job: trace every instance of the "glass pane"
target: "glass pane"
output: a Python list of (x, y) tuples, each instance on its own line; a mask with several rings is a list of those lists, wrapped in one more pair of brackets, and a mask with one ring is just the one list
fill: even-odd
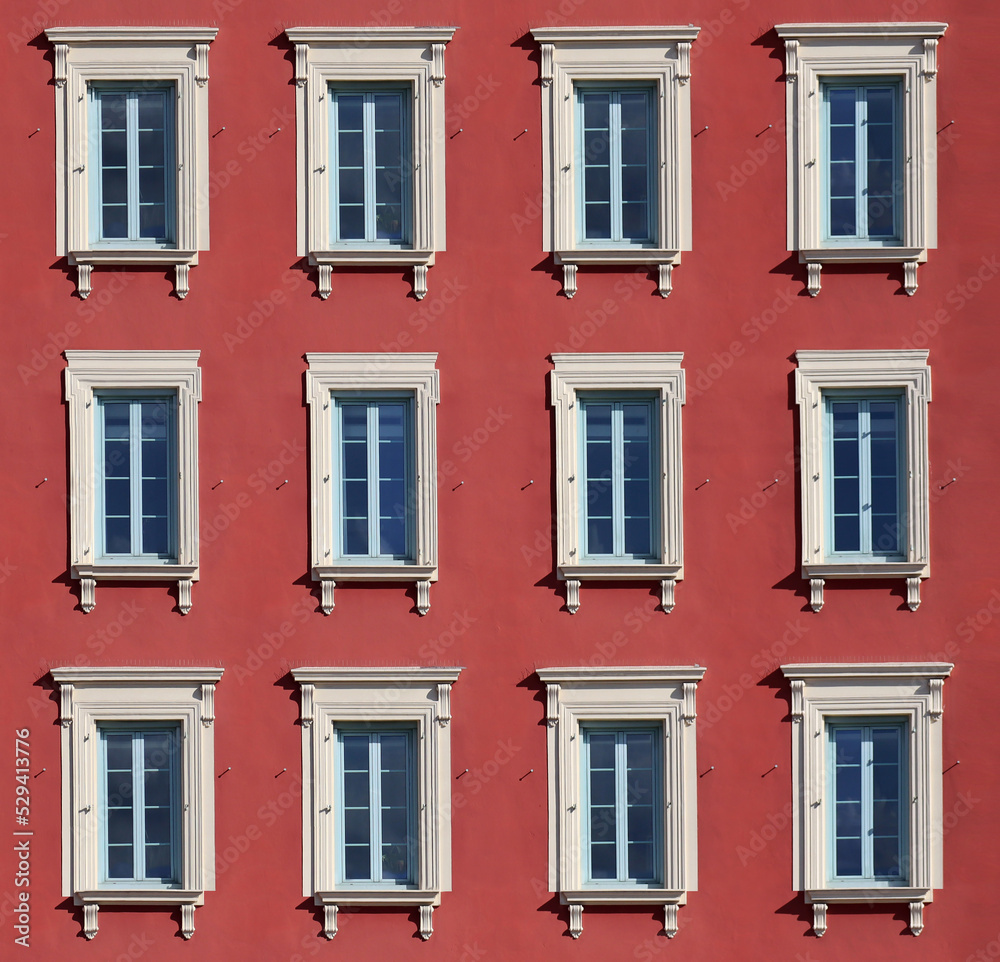
[(593, 204), (587, 202), (585, 210), (585, 236), (589, 239), (606, 239), (611, 237), (610, 224), (611, 213), (609, 204), (601, 203)]
[(339, 94), (335, 99), (337, 103), (339, 127), (340, 131), (349, 130), (360, 131), (362, 127), (363, 94)]
[(651, 843), (644, 843), (628, 844), (628, 878), (632, 880), (649, 880), (654, 878), (655, 874), (653, 868), (653, 847)]
[(868, 121), (870, 124), (893, 123), (895, 116), (895, 87), (869, 87), (866, 92)]
[(382, 846), (382, 880), (392, 880), (405, 881), (409, 879), (409, 854), (408, 845), (404, 843), (400, 844)]
[(140, 166), (148, 166), (153, 165), (161, 167), (165, 165), (165, 131), (161, 130), (140, 130), (138, 134), (138, 153)]
[(651, 805), (629, 805), (627, 817), (628, 842), (644, 842), (653, 840), (653, 810)]
[(843, 877), (858, 876), (862, 875), (861, 846), (861, 840), (857, 838), (850, 838), (846, 839), (838, 839), (836, 843), (836, 875)]
[(368, 458), (367, 441), (345, 441), (343, 445), (343, 470), (345, 480), (363, 480), (368, 478)]
[(165, 170), (161, 167), (144, 167), (139, 170), (139, 200), (141, 204), (155, 204), (162, 205), (165, 197)]
[(344, 767), (345, 771), (356, 771), (369, 772), (369, 739), (367, 735), (342, 735)]
[(349, 880), (362, 880), (371, 878), (370, 855), (370, 847), (367, 845), (345, 846), (345, 878)]
[(359, 205), (363, 203), (364, 197), (364, 175), (362, 169), (348, 168), (342, 167), (339, 173), (339, 187), (340, 193), (339, 197), (341, 205)]
[[(105, 205), (124, 205), (127, 201), (127, 173), (125, 167), (105, 167), (102, 171), (102, 200)], [(117, 216), (124, 218), (125, 214), (118, 211)]]
[(365, 234), (364, 219), (364, 209), (360, 204), (356, 206), (341, 206), (339, 214), (339, 238), (343, 240), (364, 239)]
[(400, 94), (392, 93), (374, 94), (375, 124), (377, 130), (401, 130), (401, 114), (402, 98)]
[(398, 173), (402, 165), (402, 157), (401, 153), (402, 147), (400, 134), (399, 130), (388, 130), (375, 133), (375, 165), (379, 168), (394, 168), (397, 172), (397, 185), (398, 183)]
[(348, 169), (359, 170), (363, 167), (364, 154), (363, 135), (361, 131), (341, 131), (337, 137), (339, 168), (341, 172)]
[(124, 92), (119, 93), (105, 92), (100, 95), (101, 130), (124, 130), (126, 122), (126, 96)]
[(835, 733), (835, 761), (838, 766), (845, 765), (861, 766), (861, 756), (862, 734), (860, 729), (838, 729)]
[(649, 518), (651, 514), (651, 491), (649, 482), (645, 480), (639, 481), (626, 481), (624, 486), (625, 506), (625, 513), (627, 517), (636, 518)]
[(408, 737), (404, 734), (385, 734), (380, 737), (381, 755), (381, 771), (406, 771), (408, 761)]
[(600, 769), (614, 769), (616, 736), (612, 733), (591, 733), (588, 738), (590, 755), (590, 764), (591, 770)]
[(173, 873), (171, 859), (171, 847), (168, 843), (163, 845), (147, 845), (145, 850), (146, 864), (145, 877), (151, 879), (173, 879)]
[(625, 732), (626, 758), (626, 763), (629, 770), (652, 768), (653, 758), (654, 735), (650, 732)]
[(899, 803), (895, 801), (884, 801), (876, 800), (873, 804), (873, 831), (875, 836), (886, 837), (898, 837), (900, 824), (899, 817)]
[(626, 207), (635, 206), (636, 216), (642, 216), (644, 225), (645, 220), (646, 202), (648, 194), (648, 172), (646, 166), (628, 166), (623, 168), (622, 175), (622, 197)]
[(585, 199), (589, 202), (602, 201), (606, 202), (610, 200), (611, 181), (610, 176), (610, 168), (606, 166), (588, 166), (585, 170)]
[(132, 765), (132, 733), (121, 732), (123, 733), (104, 733), (104, 739), (106, 747), (107, 767), (109, 771), (118, 770), (131, 771)]
[(610, 480), (606, 479), (587, 481), (587, 512), (588, 518), (611, 518), (613, 510), (613, 493)]
[(869, 121), (867, 125), (868, 151), (868, 159), (876, 161), (892, 161), (894, 154), (894, 129), (892, 124), (875, 124)]
[(647, 239), (650, 234), (648, 223), (648, 205), (644, 203), (624, 203), (622, 210), (622, 232), (623, 238), (637, 241)]
[(130, 490), (130, 482), (127, 478), (111, 478), (106, 480), (104, 485), (105, 505), (105, 513), (107, 517), (121, 517), (128, 518), (130, 514), (130, 504), (129, 500)]
[(133, 839), (133, 819), (131, 806), (126, 808), (119, 808), (109, 809), (107, 815), (108, 845), (116, 845), (123, 844), (131, 846)]
[(855, 127), (851, 125), (832, 125), (829, 132), (830, 150), (830, 159), (832, 164), (839, 162), (851, 162), (855, 160), (856, 150)]
[(368, 773), (359, 772), (344, 772), (344, 805), (348, 807), (368, 807), (370, 804)]
[(615, 879), (617, 875), (616, 856), (616, 846), (612, 843), (598, 843), (591, 846), (591, 878), (595, 880), (608, 879)]
[(611, 96), (609, 93), (595, 93), (585, 93), (582, 98), (584, 109), (584, 126), (586, 130), (599, 129), (607, 129), (609, 125), (609, 116)]
[(357, 520), (353, 519), (348, 519), (343, 522), (344, 543), (343, 550), (345, 555), (366, 555), (368, 551), (368, 519)]
[(844, 199), (831, 199), (830, 206), (830, 236), (856, 236), (856, 211), (854, 198)]
[(630, 166), (636, 165), (644, 171), (648, 168), (649, 158), (649, 138), (645, 127), (637, 129), (622, 130), (622, 146), (621, 151), (623, 164)]
[(171, 781), (169, 768), (160, 770), (150, 770), (146, 772), (144, 778), (145, 802), (147, 809), (159, 806), (169, 807), (171, 803)]
[(341, 413), (342, 435), (345, 440), (367, 439), (367, 406), (363, 404), (341, 404)]
[(104, 169), (112, 167), (124, 168), (127, 160), (127, 146), (126, 135), (124, 131), (107, 131), (102, 134), (101, 141), (101, 162)]
[(169, 501), (169, 487), (168, 480), (164, 479), (142, 481), (142, 501), (143, 515), (148, 516), (166, 517)]
[(860, 495), (858, 482), (856, 478), (849, 478), (841, 479), (834, 479), (834, 511), (836, 515), (858, 516), (860, 509)]
[(358, 481), (345, 481), (343, 486), (344, 496), (343, 512), (346, 517), (355, 518), (366, 518), (368, 509), (368, 485), (366, 480)]
[(860, 551), (860, 528), (858, 518), (850, 516), (843, 516), (834, 518), (834, 552), (855, 552)]
[(145, 828), (146, 832), (147, 854), (148, 855), (148, 845), (161, 844), (169, 846), (171, 839), (172, 815), (169, 807), (147, 809), (145, 816), (146, 821)]
[(895, 836), (883, 838), (875, 837), (873, 843), (873, 872), (876, 877), (890, 877), (894, 878), (900, 876), (899, 851), (899, 842)]
[(166, 438), (142, 440), (141, 451), (142, 462), (141, 469), (143, 477), (149, 479), (157, 478), (166, 480), (168, 473), (170, 446)]
[(407, 803), (408, 778), (406, 771), (384, 771), (381, 777), (381, 793), (383, 806), (390, 807), (405, 808)]
[(596, 770), (592, 768), (590, 775), (590, 797), (592, 807), (614, 805), (616, 794), (616, 782), (614, 770)]
[(859, 403), (855, 402), (837, 402), (830, 405), (832, 416), (834, 439), (858, 439), (858, 432)]
[(593, 555), (613, 553), (613, 525), (611, 519), (588, 519), (587, 526), (587, 553)]
[(158, 555), (164, 556), (170, 554), (169, 534), (167, 518), (144, 518), (142, 522), (142, 546), (141, 550), (143, 554)]
[(401, 557), (406, 555), (406, 533), (404, 520), (399, 518), (382, 518), (379, 522), (379, 554), (383, 556)]
[(142, 237), (157, 239), (165, 238), (167, 234), (166, 223), (166, 207), (162, 204), (143, 204), (139, 209), (139, 232)]
[(361, 843), (367, 843), (370, 838), (370, 823), (369, 808), (346, 808), (344, 812), (344, 832), (345, 844), (349, 846)]
[(108, 877), (112, 879), (129, 879), (134, 877), (133, 858), (133, 845), (108, 846), (107, 858), (108, 864)]
[(648, 518), (625, 518), (625, 537), (624, 554), (638, 557), (644, 557), (651, 555), (651, 539), (650, 522)]
[(112, 554), (131, 554), (130, 522), (128, 517), (122, 518), (109, 518), (105, 521), (105, 553)]
[(610, 441), (588, 441), (586, 445), (586, 472), (588, 479), (594, 480), (601, 479), (610, 480), (612, 471), (612, 447)]
[(860, 802), (838, 802), (836, 806), (836, 829), (838, 837), (861, 837), (862, 811)]
[(150, 91), (144, 92), (140, 91), (134, 94), (137, 104), (138, 128), (143, 129), (164, 129), (165, 123), (166, 97), (164, 91)]
[(625, 477), (632, 479), (650, 479), (650, 447), (649, 443), (637, 441), (626, 441), (624, 447), (624, 459)]
[(383, 806), (381, 813), (381, 827), (383, 843), (399, 845), (406, 842), (408, 817), (405, 807), (399, 808), (388, 808)]

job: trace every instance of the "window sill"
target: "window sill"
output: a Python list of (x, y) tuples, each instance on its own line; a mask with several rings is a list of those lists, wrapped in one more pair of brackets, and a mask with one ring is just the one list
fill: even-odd
[(332, 292), (332, 271), (335, 266), (411, 266), (414, 272), (413, 293), (418, 301), (427, 295), (427, 270), (435, 263), (435, 252), (402, 247), (361, 247), (309, 252), (309, 264), (318, 268), (318, 294), (321, 299), (326, 300)]
[(367, 561), (355, 564), (345, 563), (335, 565), (313, 566), (312, 577), (321, 583), (321, 609), (325, 615), (329, 615), (335, 606), (334, 589), (338, 581), (403, 581), (415, 583), (417, 592), (417, 611), (424, 616), (430, 609), (430, 584), (438, 580), (438, 570), (436, 565), (423, 565), (405, 562), (393, 563), (382, 563)]
[(817, 249), (799, 250), (799, 262), (807, 265), (807, 291), (811, 297), (816, 297), (821, 289), (821, 271), (824, 264), (891, 263), (903, 264), (904, 272), (903, 287), (908, 296), (913, 296), (917, 290), (917, 266), (927, 260), (927, 248), (895, 246), (891, 247), (865, 246), (831, 246)]
[(432, 917), (434, 908), (440, 905), (441, 892), (432, 890), (406, 889), (401, 887), (397, 889), (385, 890), (374, 889), (366, 891), (344, 890), (329, 892), (316, 892), (314, 896), (315, 905), (324, 907), (324, 923), (323, 936), (329, 940), (334, 938), (338, 932), (337, 917), (340, 906), (359, 907), (381, 907), (388, 906), (417, 907), (419, 911), (419, 936), (425, 941), (429, 939), (433, 933)]
[(576, 276), (578, 265), (649, 265), (658, 267), (658, 292), (664, 299), (672, 292), (672, 269), (681, 261), (681, 252), (677, 250), (631, 247), (599, 249), (583, 247), (553, 252), (555, 264), (563, 267), (563, 292), (567, 298), (572, 298), (577, 292)]
[(582, 917), (585, 906), (660, 905), (664, 907), (664, 932), (668, 938), (673, 938), (678, 932), (678, 908), (686, 903), (686, 892), (682, 890), (627, 888), (603, 889), (587, 889), (560, 892), (560, 903), (568, 906), (570, 918), (569, 932), (573, 939), (578, 939), (582, 933), (583, 927)]
[(916, 611), (920, 604), (920, 581), (930, 576), (929, 565), (925, 563), (899, 562), (870, 562), (850, 563), (824, 562), (813, 564), (803, 564), (801, 571), (802, 577), (809, 580), (811, 593), (810, 604), (813, 612), (819, 612), (824, 604), (824, 584), (826, 579), (872, 579), (884, 578), (905, 579), (907, 587), (907, 604), (911, 611)]
[(198, 264), (198, 252), (173, 248), (134, 248), (112, 249), (101, 248), (68, 252), (68, 265), (77, 267), (77, 293), (81, 299), (86, 299), (91, 292), (91, 275), (94, 266), (122, 265), (175, 267), (174, 292), (179, 299), (185, 298), (189, 291), (189, 268)]
[(185, 941), (194, 935), (194, 908), (204, 904), (204, 892), (196, 890), (170, 889), (102, 889), (92, 891), (82, 891), (74, 894), (74, 904), (83, 907), (84, 919), (83, 931), (87, 940), (93, 939), (98, 931), (98, 913), (101, 905), (134, 907), (147, 906), (180, 906), (180, 932)]
[(557, 578), (566, 582), (567, 610), (574, 615), (580, 607), (580, 585), (582, 581), (640, 581), (659, 580), (661, 589), (661, 607), (665, 613), (670, 613), (675, 605), (675, 582), (683, 579), (683, 566), (640, 561), (630, 563), (598, 562), (557, 566)]
[(86, 614), (92, 611), (96, 604), (96, 581), (176, 581), (178, 588), (178, 606), (182, 614), (187, 614), (192, 606), (192, 586), (199, 576), (199, 566), (195, 564), (159, 563), (131, 563), (114, 561), (86, 565), (74, 564), (71, 569), (72, 577), (80, 581), (81, 607)]
[(909, 903), (910, 912), (909, 928), (914, 936), (919, 936), (923, 930), (923, 905), (933, 899), (933, 890), (928, 888), (898, 887), (847, 888), (829, 888), (808, 890), (804, 894), (806, 903), (813, 906), (813, 932), (818, 937), (822, 937), (827, 930), (827, 909), (829, 904)]

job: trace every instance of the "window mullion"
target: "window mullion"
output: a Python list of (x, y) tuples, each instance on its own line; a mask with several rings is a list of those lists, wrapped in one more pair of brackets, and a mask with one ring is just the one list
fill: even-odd
[(865, 725), (862, 729), (862, 794), (861, 817), (862, 841), (862, 877), (870, 879), (874, 879), (873, 834), (873, 743), (871, 727)]
[(612, 406), (612, 479), (613, 553), (616, 557), (623, 557), (625, 550), (624, 491), (624, 411), (622, 402), (614, 402)]
[(370, 557), (377, 557), (380, 553), (379, 522), (380, 511), (379, 484), (379, 402), (372, 401), (367, 403), (368, 465), (368, 553)]
[(362, 127), (363, 131), (363, 162), (365, 237), (366, 242), (373, 242), (376, 238), (375, 183), (375, 95), (371, 92), (364, 94)]
[(135, 880), (144, 880), (146, 876), (145, 865), (145, 804), (143, 758), (143, 736), (141, 731), (132, 732), (132, 767), (133, 841), (133, 870)]
[(870, 555), (873, 550), (872, 528), (871, 429), (870, 409), (868, 401), (859, 401), (858, 421), (859, 445), (860, 515), (860, 549), (863, 554)]
[(381, 742), (378, 734), (369, 735), (370, 795), (369, 829), (371, 878), (373, 882), (382, 882), (381, 862), (381, 853), (382, 844), (381, 835), (381, 810), (382, 806), (381, 791)]
[(126, 131), (127, 159), (126, 163), (128, 236), (128, 240), (137, 240), (139, 236), (139, 213), (138, 128), (138, 97), (136, 91), (129, 91), (126, 100)]
[(142, 555), (142, 514), (141, 491), (142, 453), (141, 436), (142, 432), (141, 401), (133, 398), (129, 403), (129, 475), (130, 489), (129, 502), (130, 524), (130, 552), (132, 556)]
[(856, 222), (859, 239), (868, 239), (869, 234), (868, 211), (868, 159), (867, 100), (867, 90), (862, 86), (857, 88), (855, 104), (856, 130), (856, 187), (857, 191), (856, 202)]
[(623, 201), (621, 133), (621, 108), (620, 93), (616, 91), (611, 94), (609, 108), (609, 151), (611, 212), (611, 240), (620, 242), (623, 238), (623, 216), (622, 205)]

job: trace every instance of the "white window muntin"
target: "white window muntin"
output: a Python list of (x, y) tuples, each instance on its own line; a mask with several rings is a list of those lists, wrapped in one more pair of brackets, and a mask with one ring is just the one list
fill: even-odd
[[(89, 85), (90, 111), (90, 149), (93, 160), (90, 165), (90, 239), (94, 247), (126, 248), (173, 247), (175, 234), (177, 179), (176, 146), (177, 134), (175, 114), (176, 94), (173, 85), (153, 84), (93, 84)], [(126, 235), (105, 235), (105, 206), (122, 202), (107, 193), (106, 174), (113, 159), (118, 167), (123, 160), (126, 173)], [(162, 192), (163, 230), (152, 235), (142, 229), (141, 207), (149, 203), (144, 196), (149, 190), (143, 183), (142, 171), (146, 166), (163, 168)], [(143, 138), (142, 134), (156, 133), (139, 129), (139, 98), (154, 96), (162, 103), (162, 145), (157, 152), (158, 165), (148, 164), (152, 138)], [(113, 157), (108, 150), (105, 117), (107, 110), (106, 101), (115, 96), (125, 97), (124, 159)]]
[[(408, 246), (411, 242), (413, 213), (412, 190), (414, 172), (412, 127), (410, 117), (413, 94), (412, 86), (404, 88), (388, 85), (330, 85), (331, 130), (331, 245), (347, 248), (361, 244), (388, 248)], [(344, 158), (341, 151), (342, 117), (341, 105), (343, 98), (362, 97), (362, 163), (363, 187), (362, 198), (364, 237), (342, 237), (341, 220), (341, 207), (344, 197), (341, 188)], [(379, 133), (376, 129), (377, 106), (376, 97), (392, 96), (397, 100), (399, 113), (399, 174), (384, 174), (387, 188), (393, 186), (392, 181), (397, 179), (399, 190), (400, 224), (396, 237), (379, 237), (378, 206), (386, 206), (379, 199)]]
[[(657, 156), (658, 146), (655, 104), (658, 100), (656, 87), (639, 84), (595, 85), (581, 83), (574, 85), (577, 103), (575, 120), (577, 143), (574, 169), (577, 173), (576, 192), (576, 212), (580, 246), (656, 247), (659, 227), (657, 188), (659, 178)], [(621, 98), (623, 94), (643, 94), (645, 98), (644, 138), (646, 142), (643, 161), (647, 172), (643, 182), (645, 194), (645, 228), (640, 236), (627, 236), (624, 224), (624, 205), (628, 202), (625, 181), (624, 143)], [(588, 207), (593, 201), (588, 175), (595, 150), (593, 139), (588, 136), (586, 99), (591, 95), (607, 95), (609, 99), (609, 127), (603, 139), (608, 156), (609, 178), (609, 228), (607, 237), (588, 237)]]
[[(901, 145), (904, 141), (900, 86), (898, 81), (880, 81), (876, 78), (855, 78), (853, 82), (843, 81), (822, 83), (822, 117), (821, 121), (823, 190), (824, 244), (854, 245), (862, 244), (887, 247), (900, 246), (903, 236), (904, 196), (901, 160)], [(892, 98), (892, 120), (891, 157), (882, 159), (890, 162), (890, 189), (892, 200), (892, 233), (877, 236), (871, 233), (869, 221), (871, 180), (870, 164), (870, 127), (868, 95), (875, 90), (889, 90)], [(853, 216), (856, 229), (851, 233), (835, 231), (833, 209), (835, 197), (833, 166), (841, 160), (834, 158), (833, 129), (835, 125), (832, 99), (836, 93), (848, 91), (855, 93), (853, 115), (853, 155), (850, 161), (854, 168), (854, 195)]]
[[(828, 556), (829, 561), (859, 562), (864, 561), (906, 561), (907, 503), (906, 467), (907, 463), (907, 441), (905, 430), (904, 398), (900, 392), (889, 389), (881, 392), (875, 391), (863, 393), (834, 391), (823, 392), (824, 416), (824, 457), (826, 484), (826, 543), (829, 547)], [(857, 403), (860, 408), (858, 415), (859, 436), (857, 448), (858, 460), (859, 541), (857, 550), (838, 550), (835, 530), (838, 514), (834, 427), (835, 417), (833, 407), (839, 402)], [(873, 517), (873, 476), (871, 442), (871, 407), (872, 403), (893, 404), (896, 451), (895, 470), (894, 547), (880, 547)]]

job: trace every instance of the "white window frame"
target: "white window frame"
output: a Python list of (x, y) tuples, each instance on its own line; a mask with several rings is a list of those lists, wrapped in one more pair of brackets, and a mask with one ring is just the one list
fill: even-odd
[[(437, 353), (359, 353), (353, 354), (307, 353), (306, 394), (310, 409), (311, 473), (311, 558), (313, 578), (321, 583), (321, 610), (328, 615), (334, 608), (334, 588), (339, 581), (406, 581), (416, 583), (418, 613), (426, 614), (430, 607), (430, 584), (438, 579), (436, 452), (436, 407), (440, 397)], [(333, 449), (335, 405), (331, 397), (336, 394), (376, 397), (387, 392), (404, 392), (412, 398), (413, 461), (412, 516), (413, 531), (408, 533), (413, 552), (412, 560), (403, 562), (376, 558), (337, 558), (336, 542), (338, 535), (331, 484), (336, 480), (335, 459), (340, 454)]]
[[(852, 263), (902, 263), (904, 291), (911, 296), (917, 291), (917, 267), (937, 245), (936, 92), (938, 42), (947, 29), (947, 23), (880, 23), (785, 23), (774, 28), (785, 43), (786, 69), (787, 185), (788, 251), (798, 252), (799, 262), (807, 265), (807, 292), (814, 297), (820, 293), (822, 265)], [(898, 244), (887, 246), (824, 240), (824, 179), (821, 162), (823, 85), (833, 82), (856, 82), (862, 80), (897, 82), (901, 90), (902, 197), (902, 235)]]
[[(325, 301), (332, 293), (332, 273), (334, 266), (411, 266), (414, 274), (413, 291), (418, 301), (427, 294), (427, 269), (433, 266), (436, 252), (445, 250), (445, 150), (444, 51), (456, 31), (454, 27), (290, 27), (284, 32), (295, 48), (297, 139), (297, 253), (318, 270), (318, 294)], [(394, 84), (410, 89), (410, 128), (412, 133), (411, 240), (404, 246), (356, 242), (333, 243), (330, 179), (335, 173), (331, 160), (329, 88), (338, 84)]]
[[(931, 382), (926, 350), (886, 350), (830, 351), (798, 350), (795, 355), (798, 365), (795, 375), (796, 399), (799, 409), (802, 524), (801, 575), (810, 582), (812, 611), (822, 610), (825, 579), (897, 578), (906, 580), (908, 608), (915, 611), (920, 605), (920, 581), (930, 576), (929, 539), (929, 476), (927, 406), (931, 399)], [(856, 561), (831, 560), (832, 550), (828, 548), (827, 509), (828, 499), (826, 443), (826, 396), (839, 392), (887, 391), (898, 390), (902, 396), (902, 409), (899, 424), (903, 446), (903, 478), (906, 497), (902, 510), (905, 520), (906, 559), (899, 561), (868, 559)]]
[[(301, 690), (303, 806), (303, 893), (324, 909), (324, 936), (331, 940), (336, 934), (339, 907), (418, 907), (420, 937), (426, 941), (433, 934), (433, 910), (440, 905), (442, 892), (451, 891), (451, 781), (450, 752), (451, 690), (462, 669), (433, 667), (364, 668), (301, 667), (291, 671)], [(335, 858), (337, 725), (389, 724), (415, 727), (418, 837), (416, 882), (408, 885), (337, 881)]]
[[(93, 267), (111, 265), (172, 266), (175, 272), (174, 293), (183, 299), (189, 291), (189, 268), (197, 264), (199, 251), (209, 250), (208, 186), (208, 50), (218, 31), (213, 27), (114, 27), (51, 27), (44, 32), (54, 46), (56, 109), (56, 187), (57, 253), (77, 268), (77, 292), (82, 299), (90, 294)], [(172, 191), (174, 242), (168, 247), (127, 242), (116, 250), (109, 242), (92, 243), (90, 221), (101, 213), (91, 209), (89, 164), (96, 162), (97, 132), (89, 130), (90, 86), (104, 83), (148, 83), (173, 87), (174, 140), (172, 153), (176, 168), (176, 188)]]
[[(551, 403), (555, 411), (557, 551), (557, 578), (566, 582), (567, 611), (576, 614), (580, 605), (581, 581), (632, 581), (653, 580), (660, 581), (662, 609), (669, 613), (675, 605), (675, 582), (683, 579), (683, 549), (681, 408), (685, 401), (685, 376), (682, 368), (683, 352), (639, 354), (631, 353), (551, 354), (554, 369), (550, 373)], [(583, 515), (577, 479), (581, 468), (579, 392), (604, 392), (618, 400), (631, 392), (659, 397), (657, 446), (662, 480), (656, 495), (659, 505), (656, 558), (626, 562), (583, 559)]]
[[(813, 932), (821, 937), (827, 930), (827, 908), (831, 904), (907, 903), (910, 910), (910, 930), (915, 937), (923, 930), (923, 907), (943, 885), (942, 743), (941, 726), (943, 685), (954, 665), (947, 663), (824, 664), (784, 664), (781, 669), (791, 686), (793, 816), (793, 888), (804, 893), (806, 903), (813, 905)], [(903, 884), (871, 882), (857, 888), (833, 882), (829, 835), (828, 725), (834, 722), (860, 718), (904, 721), (909, 735), (907, 775), (910, 804), (907, 835), (909, 875)]]
[[(570, 298), (577, 292), (577, 270), (580, 265), (647, 265), (658, 268), (658, 293), (666, 298), (672, 290), (672, 268), (680, 263), (681, 251), (691, 250), (691, 192), (690, 49), (701, 28), (691, 26), (536, 27), (530, 31), (541, 48), (543, 195), (543, 248), (553, 253), (555, 264), (563, 268), (563, 293)], [(645, 84), (654, 87), (656, 191), (655, 244), (647, 247), (581, 242), (579, 226), (578, 146), (576, 89), (578, 84)]]
[[(214, 693), (223, 669), (196, 667), (172, 668), (165, 667), (123, 668), (61, 667), (50, 671), (60, 693), (62, 781), (62, 894), (83, 908), (83, 934), (90, 940), (98, 932), (98, 912), (101, 906), (179, 906), (182, 936), (189, 940), (194, 932), (194, 908), (204, 904), (204, 892), (214, 890)], [(133, 725), (168, 724), (179, 726), (181, 748), (180, 877), (177, 883), (100, 883), (100, 726), (110, 723)]]
[[(582, 933), (584, 908), (589, 905), (663, 905), (664, 929), (669, 939), (678, 932), (678, 907), (686, 903), (688, 893), (697, 890), (696, 688), (706, 672), (701, 666), (593, 668), (565, 667), (540, 668), (536, 673), (546, 687), (549, 837), (549, 887), (569, 909), (569, 934), (576, 940)], [(606, 726), (640, 724), (660, 727), (664, 736), (661, 744), (663, 820), (660, 831), (662, 886), (650, 887), (643, 884), (587, 883), (583, 794), (582, 728), (589, 724)]]
[[(80, 581), (81, 608), (89, 613), (96, 605), (96, 585), (98, 581), (176, 581), (178, 586), (178, 609), (186, 615), (192, 606), (192, 584), (199, 578), (197, 409), (201, 396), (201, 371), (198, 365), (200, 351), (112, 351), (66, 350), (65, 395), (68, 407), (70, 466), (70, 537), (71, 577)], [(178, 475), (176, 482), (176, 557), (169, 561), (114, 559), (105, 561), (95, 556), (99, 545), (97, 509), (99, 504), (97, 450), (98, 413), (95, 392), (139, 392), (148, 390), (175, 394), (176, 460)]]

